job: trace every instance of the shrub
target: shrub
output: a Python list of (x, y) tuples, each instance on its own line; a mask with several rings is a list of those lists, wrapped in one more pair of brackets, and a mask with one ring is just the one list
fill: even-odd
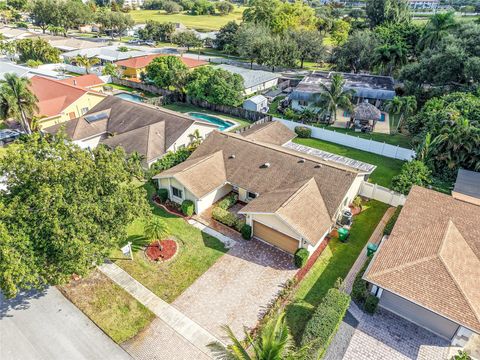
[(242, 228), (246, 225), (245, 221), (242, 219), (237, 219), (237, 220), (234, 226), (237, 231), (240, 232), (241, 232)]
[(309, 253), (307, 249), (303, 248), (301, 248), (297, 250), (294, 255), (294, 263), (297, 268), (302, 268), (306, 263), (309, 257)]
[(360, 196), (356, 196), (353, 201), (354, 202), (352, 202), (355, 207), (360, 208), (362, 205), (363, 200), (362, 199)]
[(368, 295), (368, 292), (367, 285), (366, 281), (362, 279), (363, 275), (367, 268), (372, 258), (373, 257), (369, 257), (365, 262), (359, 272), (358, 272), (352, 285), (351, 297), (355, 301), (362, 304), (366, 299)]
[(294, 129), (295, 133), (297, 134), (299, 138), (310, 138), (311, 136), (311, 129), (305, 126), (296, 126)]
[(157, 194), (160, 199), (161, 202), (165, 202), (168, 198), (169, 192), (168, 194), (168, 190), (164, 188), (161, 188), (157, 190)]
[(252, 229), (250, 225), (246, 224), (242, 227), (241, 231), (242, 237), (247, 240), (250, 240), (252, 236)]
[(191, 152), (188, 148), (181, 148), (174, 152), (168, 151), (163, 157), (151, 165), (149, 172), (150, 177), (154, 176), (164, 170), (166, 170), (183, 162), (190, 156)]
[(327, 348), (346, 312), (348, 308), (350, 301), (349, 295), (334, 288), (330, 288), (325, 296), (306, 325), (302, 338), (302, 346), (308, 346), (308, 350), (307, 359), (320, 359)]
[(401, 204), (400, 206), (398, 206), (394, 213), (385, 226), (383, 233), (385, 235), (390, 235), (393, 228), (397, 220), (399, 215), (402, 208)]
[(380, 299), (373, 295), (368, 295), (368, 296), (365, 301), (364, 309), (367, 313), (372, 314), (373, 314), (376, 312), (379, 300)]
[(184, 200), (182, 203), (181, 207), (182, 213), (186, 216), (192, 216), (194, 212), (194, 203), (190, 200)]
[(234, 227), (237, 222), (237, 219), (234, 214), (231, 213), (226, 210), (221, 208), (217, 206), (213, 209), (212, 214), (213, 219), (217, 220), (221, 223), (231, 227)]
[(225, 210), (226, 210), (237, 203), (238, 199), (238, 195), (233, 193), (218, 202), (217, 206)]
[(405, 195), (407, 195), (413, 185), (425, 186), (431, 183), (432, 179), (431, 170), (421, 161), (415, 160), (411, 160), (413, 161), (407, 162), (403, 165), (399, 174), (392, 178), (392, 189)]

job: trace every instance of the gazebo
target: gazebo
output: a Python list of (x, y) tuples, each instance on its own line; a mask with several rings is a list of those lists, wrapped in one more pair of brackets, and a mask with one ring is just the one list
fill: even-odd
[(374, 128), (377, 121), (381, 120), (381, 112), (378, 108), (366, 101), (359, 104), (355, 107), (351, 121), (353, 128), (357, 131), (373, 131)]

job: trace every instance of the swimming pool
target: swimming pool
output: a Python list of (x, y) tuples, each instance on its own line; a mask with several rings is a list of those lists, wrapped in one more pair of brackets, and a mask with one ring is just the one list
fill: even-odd
[(126, 92), (122, 92), (114, 95), (116, 97), (118, 97), (122, 99), (134, 102), (144, 102), (144, 98), (141, 96), (135, 94), (131, 94)]
[(211, 123), (217, 126), (220, 131), (224, 131), (231, 127), (236, 125), (236, 123), (229, 121), (224, 120), (218, 117), (202, 113), (191, 112), (187, 114), (191, 117)]

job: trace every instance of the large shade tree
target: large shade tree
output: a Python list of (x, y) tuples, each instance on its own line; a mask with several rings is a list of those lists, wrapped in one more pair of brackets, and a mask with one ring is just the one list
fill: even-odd
[(159, 87), (165, 89), (173, 88), (176, 89), (182, 89), (188, 73), (188, 67), (183, 63), (179, 57), (175, 56), (162, 56), (156, 58), (147, 66), (145, 76), (144, 74), (145, 79)]
[(0, 175), (4, 180), (6, 189), (0, 198), (0, 289), (6, 296), (13, 297), (20, 291), (50, 284), (58, 284), (67, 281), (72, 274), (86, 275), (94, 265), (101, 264), (114, 248), (126, 240), (126, 228), (137, 217), (146, 215), (148, 208), (145, 191), (132, 181), (131, 167), (127, 164), (125, 153), (120, 147), (111, 151), (102, 145), (91, 151), (83, 150), (69, 141), (64, 136), (50, 137), (33, 134), (21, 142), (10, 145), (0, 163)]
[(447, 35), (450, 31), (456, 27), (457, 25), (454, 12), (449, 12), (445, 13), (438, 13), (430, 17), (428, 22), (424, 28), (422, 36), (420, 40), (419, 45), (422, 49), (435, 47), (443, 37)]
[(20, 77), (13, 73), (8, 73), (4, 75), (4, 80), (0, 80), (0, 118), (5, 119), (12, 118), (20, 122), (23, 129), (27, 134), (31, 133), (29, 119), (32, 119), (38, 109), (37, 104), (37, 99), (29, 87), (30, 83), (29, 79)]

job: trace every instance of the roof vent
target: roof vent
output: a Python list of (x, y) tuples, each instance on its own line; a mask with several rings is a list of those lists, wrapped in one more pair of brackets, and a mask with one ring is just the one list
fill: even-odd
[(302, 158), (302, 159), (299, 160), (298, 163), (305, 163), (306, 160)]
[(270, 167), (270, 163), (267, 162), (263, 164), (262, 163), (261, 168), (269, 168)]
[(74, 84), (76, 87), (77, 83), (77, 82), (74, 78), (73, 82), (73, 86)]
[(235, 154), (233, 154), (229, 156), (229, 159), (235, 159), (236, 155), (235, 157)]

